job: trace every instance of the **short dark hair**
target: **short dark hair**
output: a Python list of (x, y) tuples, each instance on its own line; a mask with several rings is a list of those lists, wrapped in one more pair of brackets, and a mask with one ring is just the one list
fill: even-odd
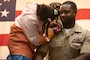
[(60, 9), (61, 3), (57, 2), (53, 2), (49, 4), (53, 9), (54, 7), (54, 14), (55, 18), (59, 19), (58, 18), (59, 14), (60, 16)]
[(53, 2), (49, 4), (49, 5), (55, 9), (60, 9), (60, 7), (61, 3), (57, 2)]
[(71, 1), (66, 1), (62, 4), (67, 4), (71, 5), (71, 8), (77, 12), (77, 7), (75, 3)]

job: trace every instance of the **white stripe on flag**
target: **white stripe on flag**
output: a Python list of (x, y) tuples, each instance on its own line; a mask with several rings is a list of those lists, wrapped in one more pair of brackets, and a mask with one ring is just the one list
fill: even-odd
[(81, 19), (83, 20), (78, 20), (76, 21), (78, 25), (79, 24), (82, 28), (89, 30), (90, 32), (90, 20), (84, 19), (86, 20)]
[(0, 59), (6, 59), (7, 55), (9, 54), (8, 47), (6, 46), (0, 46)]
[(10, 30), (10, 26), (15, 22), (13, 21), (0, 21), (0, 34), (9, 34)]

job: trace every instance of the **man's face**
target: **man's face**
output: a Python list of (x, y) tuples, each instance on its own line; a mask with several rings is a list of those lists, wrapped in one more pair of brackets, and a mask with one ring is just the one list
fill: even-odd
[(63, 24), (63, 26), (64, 28), (72, 26), (72, 25), (75, 20), (75, 16), (76, 14), (74, 10), (72, 9), (70, 4), (63, 4), (60, 9), (60, 17)]

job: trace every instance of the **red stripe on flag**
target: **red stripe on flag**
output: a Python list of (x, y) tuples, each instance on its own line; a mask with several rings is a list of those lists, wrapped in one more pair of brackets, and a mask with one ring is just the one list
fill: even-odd
[(0, 34), (0, 46), (7, 46), (8, 38), (8, 34)]
[(21, 11), (16, 11), (15, 16), (16, 17), (21, 14)]
[(90, 19), (90, 9), (79, 9), (77, 13), (76, 19), (78, 20), (81, 19)]
[[(90, 19), (90, 9), (78, 9), (77, 15), (76, 18), (77, 20), (82, 19)], [(16, 17), (21, 14), (21, 11), (16, 11)]]
[[(90, 9), (78, 9), (77, 15), (76, 18), (77, 20), (82, 19), (80, 20), (85, 19), (89, 19), (90, 21)], [(8, 34), (0, 34), (0, 46), (6, 46), (7, 44), (7, 40), (8, 42), (7, 38), (8, 40)], [(16, 11), (16, 17), (21, 14), (21, 11)]]

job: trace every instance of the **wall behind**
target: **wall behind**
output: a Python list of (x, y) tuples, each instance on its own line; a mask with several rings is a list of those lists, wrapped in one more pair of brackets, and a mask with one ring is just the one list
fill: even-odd
[[(89, 24), (90, 22), (90, 6), (89, 8), (90, 4), (90, 0), (69, 0), (75, 2), (77, 5), (78, 11), (76, 19), (78, 24), (84, 28), (90, 30)], [(27, 1), (28, 2), (35, 2), (48, 4), (52, 2), (58, 2), (63, 3), (65, 1), (69, 1), (67, 0), (19, 0), (15, 3), (17, 3), (16, 6), (16, 10), (22, 10), (25, 6)]]
[[(73, 1), (77, 4), (78, 10), (77, 17), (76, 18), (76, 22), (82, 27), (86, 29), (90, 30), (90, 6), (89, 8), (90, 4), (90, 0), (71, 0), (69, 1)], [(0, 60), (2, 59), (6, 59), (6, 58), (9, 53), (7, 46), (7, 44), (8, 38), (7, 40), (8, 36), (8, 35), (10, 31), (10, 26), (14, 23), (14, 19), (13, 21), (0, 21)], [(66, 0), (16, 0), (16, 9), (15, 7), (16, 16), (18, 16), (21, 12), (21, 10), (25, 7), (27, 2), (32, 2), (30, 3), (34, 2), (37, 2), (41, 4), (41, 3), (48, 4), (52, 2), (58, 2), (63, 3), (64, 1), (68, 1)], [(0, 0), (0, 9), (4, 2), (6, 3), (7, 1), (7, 3), (15, 0)], [(12, 7), (9, 5), (5, 6), (8, 7)], [(6, 16), (8, 16), (7, 14)]]

